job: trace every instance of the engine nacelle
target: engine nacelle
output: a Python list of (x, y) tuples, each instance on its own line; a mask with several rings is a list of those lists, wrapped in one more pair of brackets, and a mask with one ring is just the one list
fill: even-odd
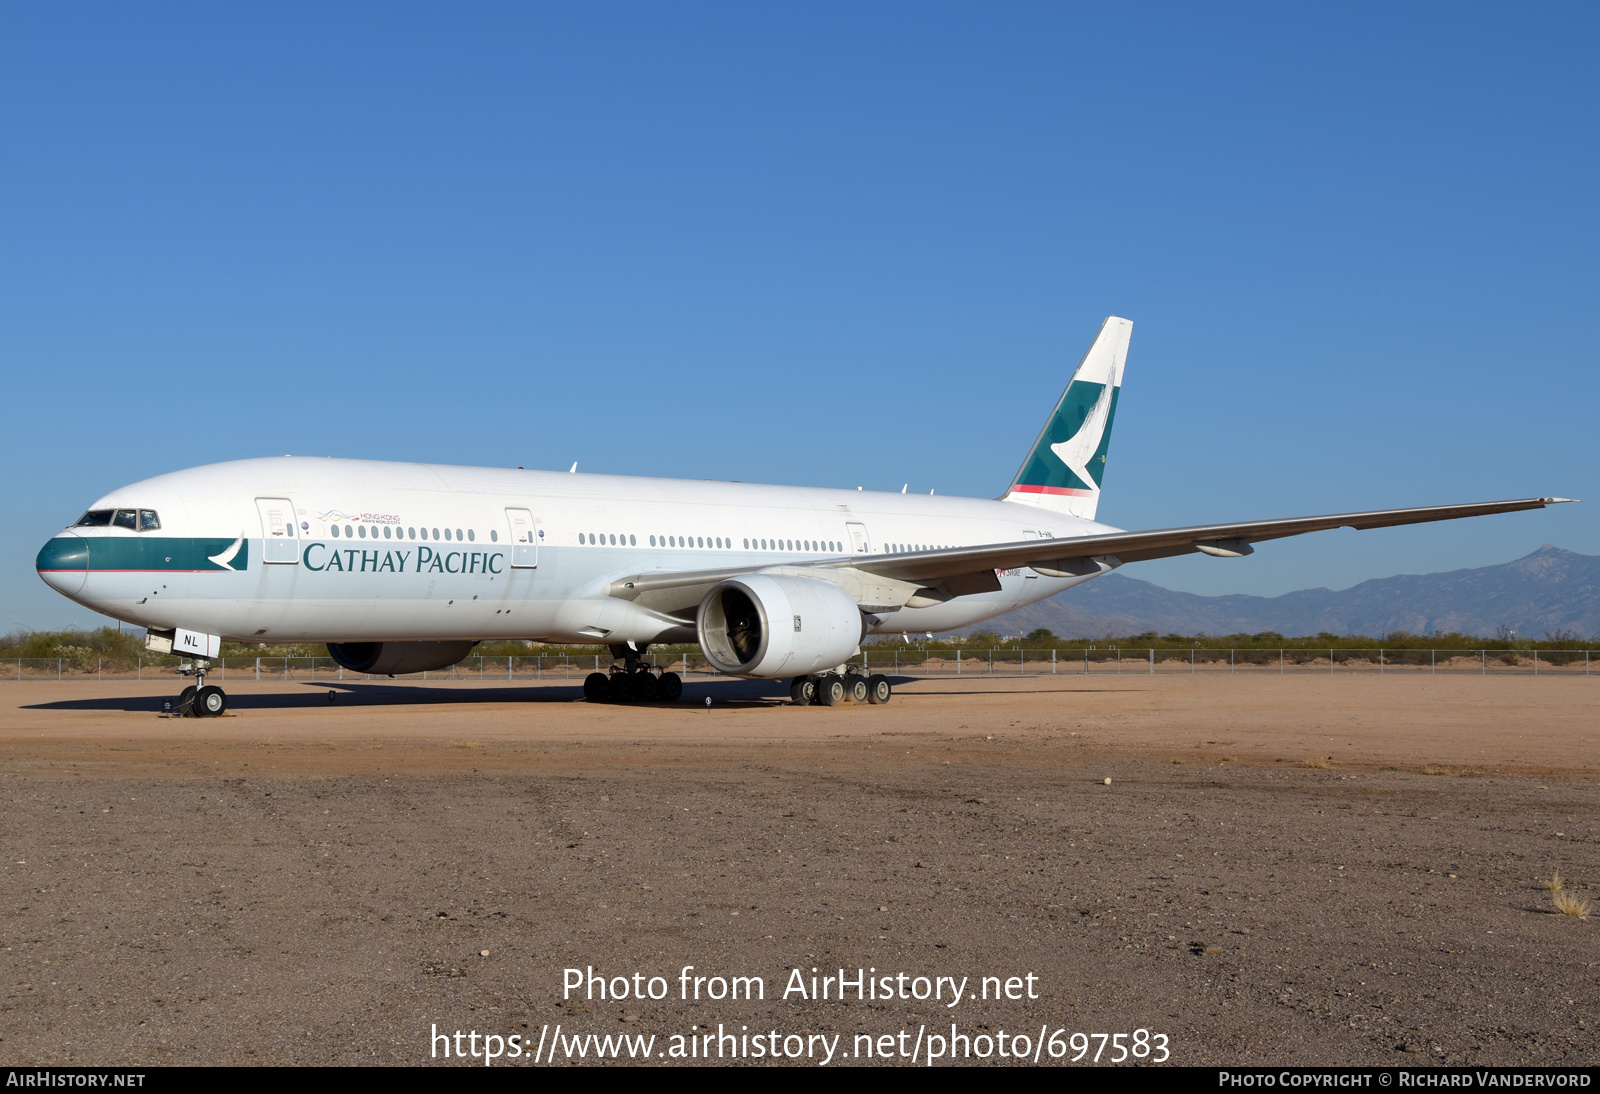
[(836, 585), (815, 579), (757, 574), (726, 580), (707, 592), (697, 612), (697, 628), (701, 650), (714, 668), (725, 674), (767, 678), (802, 675), (830, 669), (848, 660), (857, 650), (867, 625), (855, 601)]
[(378, 675), (399, 675), (440, 669), (459, 663), (477, 643), (473, 641), (436, 642), (328, 643), (327, 648), (331, 657), (341, 666), (353, 671)]

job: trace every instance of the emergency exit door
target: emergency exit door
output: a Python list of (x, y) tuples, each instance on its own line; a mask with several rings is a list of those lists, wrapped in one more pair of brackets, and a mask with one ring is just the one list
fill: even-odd
[(296, 564), (299, 560), (299, 546), (294, 505), (288, 499), (258, 498), (256, 502), (262, 526), (263, 546), (263, 562), (271, 564)]
[(516, 568), (536, 569), (538, 562), (538, 542), (540, 530), (529, 509), (507, 508), (505, 512), (509, 527), (512, 550), (511, 567)]
[(846, 526), (851, 542), (853, 553), (870, 553), (872, 549), (869, 537), (864, 524), (852, 522), (848, 522)]

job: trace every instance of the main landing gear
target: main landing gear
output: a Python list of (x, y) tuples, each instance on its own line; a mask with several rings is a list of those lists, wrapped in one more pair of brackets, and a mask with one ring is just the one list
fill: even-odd
[(850, 666), (843, 672), (832, 672), (796, 677), (790, 684), (790, 694), (794, 705), (812, 705), (835, 706), (847, 703), (880, 705), (888, 702), (892, 696), (892, 687), (888, 678), (882, 674), (863, 675)]
[(590, 702), (630, 703), (635, 702), (677, 702), (681, 697), (684, 685), (679, 674), (670, 671), (657, 673), (640, 660), (646, 646), (636, 647), (630, 643), (612, 647), (613, 655), (623, 662), (620, 666), (614, 665), (609, 674), (598, 672), (587, 675), (584, 684), (584, 698)]
[(173, 712), (176, 716), (199, 717), (220, 716), (226, 712), (228, 703), (225, 692), (218, 686), (205, 684), (205, 678), (211, 664), (202, 658), (191, 662), (181, 663), (177, 671), (179, 675), (195, 677), (196, 683), (183, 688)]

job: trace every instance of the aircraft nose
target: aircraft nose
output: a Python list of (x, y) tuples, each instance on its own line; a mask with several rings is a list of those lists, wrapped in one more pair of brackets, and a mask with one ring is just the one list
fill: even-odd
[(36, 568), (41, 578), (54, 589), (70, 597), (77, 595), (85, 586), (89, 565), (89, 546), (87, 541), (74, 533), (64, 532), (46, 542), (36, 558)]

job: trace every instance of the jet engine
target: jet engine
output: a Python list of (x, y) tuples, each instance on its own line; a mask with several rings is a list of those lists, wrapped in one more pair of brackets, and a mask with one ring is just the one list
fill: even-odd
[(725, 674), (768, 678), (809, 674), (830, 669), (845, 662), (855, 653), (866, 630), (866, 620), (853, 599), (836, 585), (815, 579), (757, 574), (726, 580), (712, 588), (702, 600), (696, 617), (700, 648), (713, 667)]
[(341, 666), (353, 671), (378, 675), (401, 675), (445, 668), (460, 662), (477, 643), (473, 641), (450, 641), (446, 642), (396, 642), (328, 643), (327, 648), (331, 657)]

